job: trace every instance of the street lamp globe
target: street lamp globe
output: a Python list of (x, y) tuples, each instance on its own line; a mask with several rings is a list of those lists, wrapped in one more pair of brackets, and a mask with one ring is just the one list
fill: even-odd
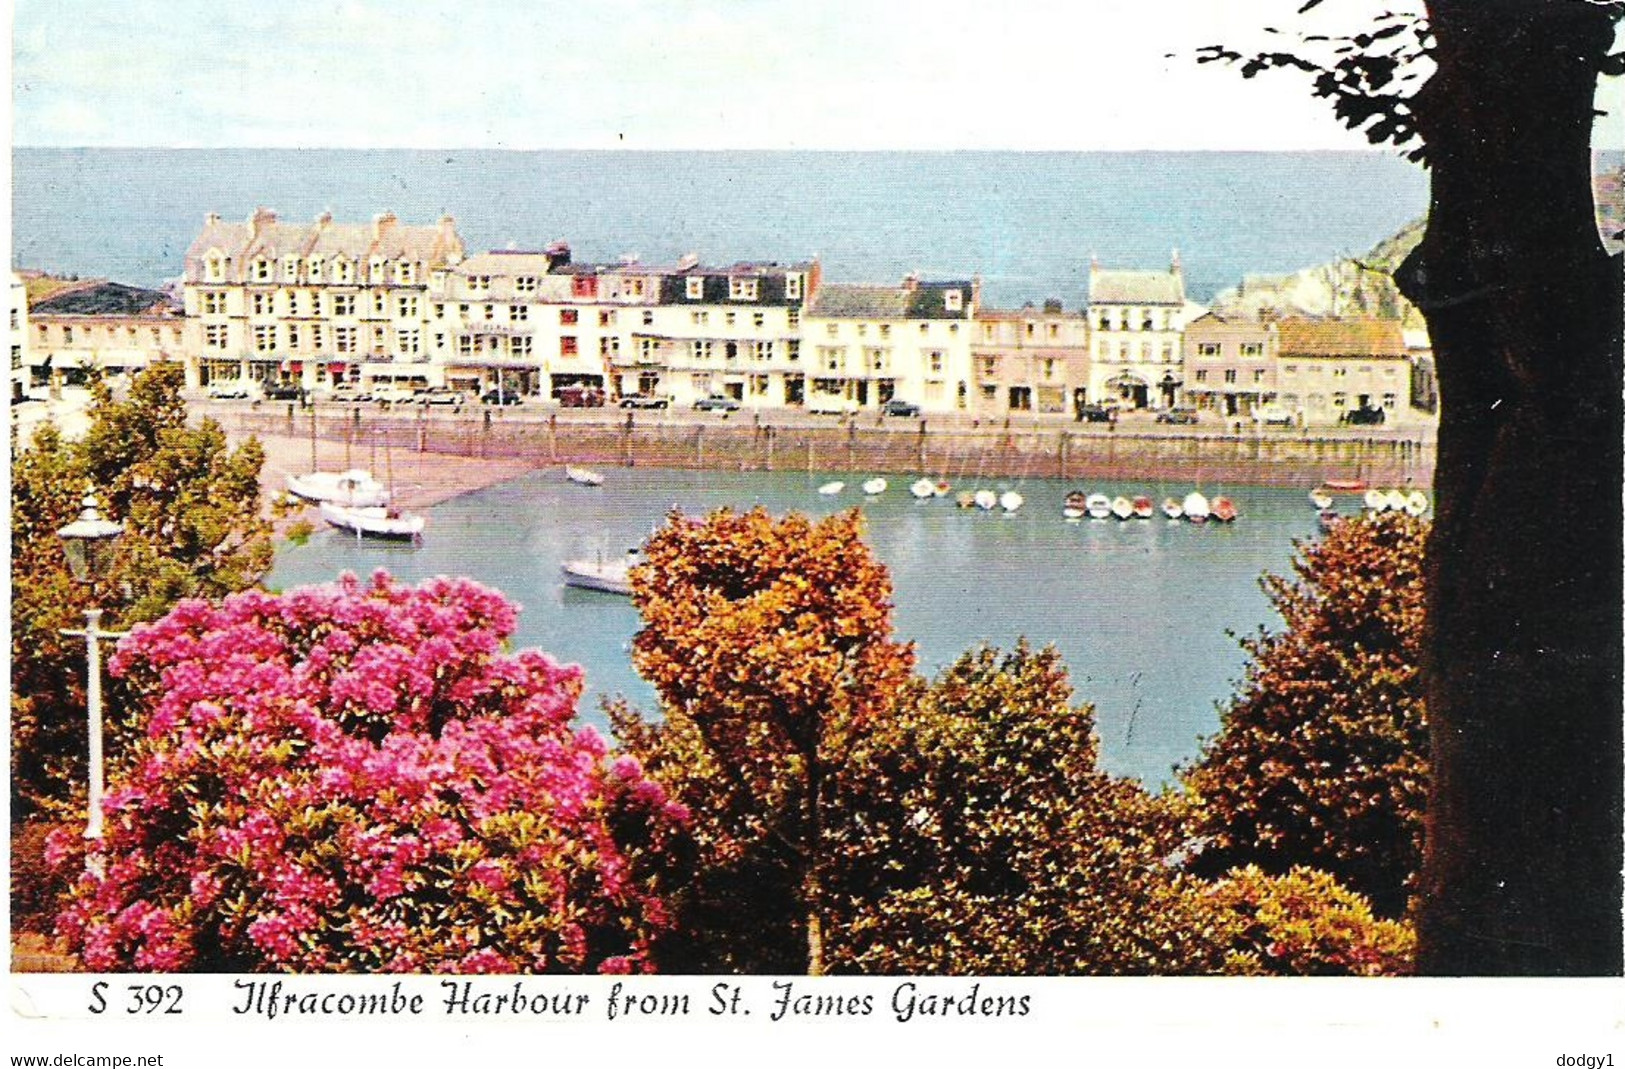
[(122, 524), (105, 519), (100, 514), (97, 500), (93, 492), (87, 492), (82, 503), (82, 510), (78, 519), (58, 530), (57, 535), (62, 539), (73, 577), (80, 582), (92, 582), (107, 570), (115, 540), (124, 532)]

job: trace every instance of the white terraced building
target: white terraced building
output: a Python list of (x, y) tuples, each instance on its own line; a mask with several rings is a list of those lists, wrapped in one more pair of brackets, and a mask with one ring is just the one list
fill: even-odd
[(1176, 251), (1166, 272), (1155, 271), (1102, 269), (1096, 259), (1091, 261), (1088, 309), (1093, 359), (1089, 377), (1089, 401), (1096, 403), (1117, 400), (1130, 409), (1164, 409), (1176, 403), (1182, 383), (1182, 333), (1185, 322), (1200, 310), (1186, 302), (1181, 264)]

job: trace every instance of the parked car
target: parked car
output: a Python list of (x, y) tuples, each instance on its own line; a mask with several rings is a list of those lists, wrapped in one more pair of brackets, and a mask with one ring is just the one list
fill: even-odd
[(1194, 407), (1184, 406), (1175, 406), (1158, 413), (1156, 417), (1156, 423), (1171, 424), (1193, 425), (1199, 422), (1199, 413)]
[(558, 388), (556, 395), (562, 407), (603, 407), (606, 402), (606, 396), (603, 390), (596, 387), (573, 385)]
[(1374, 406), (1363, 406), (1346, 411), (1340, 418), (1341, 423), (1349, 425), (1380, 425), (1385, 422), (1386, 414), (1383, 408)]
[(669, 398), (637, 393), (622, 396), (619, 402), (619, 407), (627, 409), (666, 409), (669, 405)]
[(344, 382), (328, 386), (315, 388), (311, 393), (314, 400), (343, 404), (370, 401), (370, 393), (354, 383)]
[(301, 401), (305, 392), (299, 384), (291, 382), (266, 383), (263, 393), (266, 400), (279, 401)]
[(1295, 422), (1295, 414), (1279, 404), (1267, 403), (1252, 409), (1252, 419), (1256, 422), (1269, 426), (1292, 426)]
[(483, 393), (480, 399), (483, 404), (498, 405), (503, 406), (518, 405), (522, 403), (522, 397), (519, 392), (509, 389), (500, 390), (490, 389)]
[(887, 416), (906, 417), (916, 417), (920, 415), (920, 405), (901, 399), (893, 398), (884, 403), (882, 407), (882, 413)]
[(693, 408), (698, 411), (721, 411), (728, 412), (737, 411), (740, 407), (740, 403), (729, 397), (717, 395), (710, 395), (694, 401)]
[(1078, 407), (1076, 417), (1077, 422), (1113, 423), (1116, 419), (1116, 412), (1114, 408), (1098, 404), (1086, 404)]
[(409, 403), (417, 399), (417, 390), (410, 386), (391, 383), (385, 383), (374, 386), (370, 393), (370, 399), (380, 404)]
[(257, 399), (263, 395), (259, 384), (245, 380), (234, 379), (232, 380), (218, 380), (210, 383), (207, 394), (210, 399)]
[(443, 387), (431, 387), (416, 391), (415, 398), (420, 403), (426, 405), (460, 406), (465, 403), (466, 398), (463, 393)]

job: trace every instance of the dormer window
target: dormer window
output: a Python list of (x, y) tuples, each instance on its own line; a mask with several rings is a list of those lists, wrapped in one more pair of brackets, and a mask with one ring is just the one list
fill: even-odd
[(381, 257), (372, 257), (369, 262), (368, 273), (369, 281), (376, 283), (385, 281), (385, 260)]
[(946, 311), (953, 312), (957, 312), (963, 310), (963, 291), (956, 289), (944, 291), (944, 306)]
[(314, 257), (309, 260), (308, 267), (308, 277), (310, 282), (318, 282), (322, 280), (324, 264), (322, 257)]
[(416, 273), (414, 263), (402, 261), (396, 264), (395, 272), (397, 284), (415, 284)]
[(730, 278), (730, 299), (753, 301), (758, 299), (759, 281), (757, 278)]
[(282, 266), (282, 273), (284, 281), (291, 282), (297, 281), (298, 275), (298, 257), (290, 256), (283, 259)]
[(338, 259), (333, 263), (333, 277), (335, 282), (342, 283), (350, 283), (353, 279), (353, 266), (348, 260)]
[(800, 273), (787, 274), (785, 281), (785, 293), (786, 299), (793, 300), (800, 299), (802, 295), (803, 277)]
[(685, 295), (688, 300), (698, 300), (703, 299), (704, 293), (704, 281), (703, 277), (691, 277), (686, 280), (686, 286)]
[(206, 262), (206, 276), (211, 281), (224, 281), (224, 264), (222, 258), (218, 255), (211, 255)]
[(262, 257), (255, 260), (252, 266), (252, 277), (254, 281), (272, 281), (272, 262)]

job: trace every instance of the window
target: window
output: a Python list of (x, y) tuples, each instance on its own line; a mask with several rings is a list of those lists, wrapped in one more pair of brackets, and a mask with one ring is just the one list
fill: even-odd
[[(205, 347), (223, 350), (227, 348), (228, 340), (227, 326), (222, 325), (210, 325), (205, 328)], [(65, 328), (65, 341), (71, 343), (71, 328)]]
[(418, 315), (418, 297), (414, 295), (404, 295), (397, 298), (397, 317), (402, 318), (415, 319)]
[(1341, 408), (1346, 407), (1347, 403), (1347, 394), (1343, 392), (1335, 392), (1332, 396), (1332, 403), (1334, 407)]
[(1287, 375), (1296, 375), (1298, 371), (1297, 365), (1284, 365), (1282, 368), (1283, 373)]
[(1125, 342), (1120, 342), (1118, 348), (1118, 357), (1120, 361), (1128, 362), (1131, 355), (1131, 347), (1129, 343)]
[(494, 320), (495, 306), (491, 304), (487, 304), (483, 306), (483, 318), (487, 321)]
[(374, 326), (372, 333), (372, 347), (374, 352), (380, 352), (384, 349), (385, 333), (385, 329), (381, 326)]
[(350, 316), (355, 314), (355, 294), (332, 294), (331, 299), (333, 316)]
[(533, 352), (533, 338), (528, 335), (516, 335), (508, 339), (510, 356), (521, 358), (529, 358)]
[(1382, 406), (1386, 409), (1391, 409), (1397, 406), (1397, 395), (1393, 393), (1386, 393), (1383, 395)]
[(262, 257), (254, 260), (252, 265), (251, 278), (255, 281), (270, 281), (272, 277), (272, 265), (270, 261)]
[(1228, 384), (1234, 384), (1237, 380), (1237, 373), (1235, 369), (1226, 369), (1224, 372), (1224, 382)]
[(420, 331), (415, 329), (408, 329), (396, 331), (396, 351), (402, 355), (416, 355), (421, 351), (420, 338)]
[(865, 364), (871, 371), (884, 371), (887, 367), (887, 350), (883, 348), (867, 348), (865, 352)]
[(226, 293), (219, 291), (204, 291), (200, 294), (202, 313), (207, 314), (224, 314), (226, 310)]
[(528, 321), (528, 317), (529, 305), (518, 304), (520, 305), (510, 305), (508, 309), (509, 318), (510, 322), (523, 322)]
[(333, 281), (340, 283), (351, 283), (354, 279), (353, 265), (347, 260), (335, 260), (333, 267)]
[(790, 329), (798, 329), (800, 324), (800, 310), (796, 308), (791, 308), (787, 310), (787, 324)]
[(834, 323), (830, 323), (826, 325), (826, 333), (828, 337), (833, 338), (838, 337), (838, 324)]
[(688, 300), (699, 300), (704, 298), (704, 277), (690, 277), (686, 279), (685, 295)]
[(919, 331), (920, 335), (925, 336), (929, 335), (930, 324), (926, 322), (921, 322), (919, 325)]
[(487, 275), (472, 276), (467, 277), (467, 289), (470, 294), (482, 294), (490, 291), (491, 281), (491, 276)]
[(772, 355), (773, 343), (770, 341), (756, 341), (753, 346), (753, 356), (756, 361), (766, 361), (771, 359)]
[(474, 354), (474, 340), (472, 336), (468, 335), (458, 335), (458, 351), (460, 356), (467, 357), (472, 357)]
[(958, 289), (953, 289), (944, 291), (944, 310), (951, 312), (957, 312), (963, 310), (963, 291)]
[(1217, 358), (1221, 353), (1221, 346), (1217, 343), (1204, 342), (1197, 345), (1197, 355), (1201, 357)]
[(211, 256), (206, 261), (205, 266), (207, 279), (211, 281), (224, 281), (224, 268), (222, 259), (218, 256)]
[(291, 282), (297, 281), (299, 259), (294, 256), (284, 257), (282, 264), (282, 273), (284, 281)]
[(769, 384), (769, 376), (760, 374), (751, 376), (751, 391), (753, 395), (762, 396), (768, 394)]
[(379, 316), (385, 315), (387, 311), (385, 294), (381, 291), (373, 292), (372, 310), (374, 315)]
[(729, 297), (733, 300), (746, 300), (753, 301), (758, 298), (759, 282), (758, 278), (730, 278)]
[(829, 346), (819, 347), (820, 363), (823, 369), (829, 371), (840, 371), (844, 352), (841, 347)]
[(1347, 377), (1347, 368), (1338, 367), (1333, 370), (1333, 377), (1341, 379)]
[(333, 343), (335, 352), (342, 353), (354, 353), (357, 348), (357, 330), (353, 327), (334, 327), (333, 332)]
[(601, 310), (598, 315), (598, 322), (600, 327), (607, 327), (613, 325), (615, 320), (615, 314), (613, 311)]
[(438, 302), (433, 303), (433, 310), (434, 318), (438, 320), (444, 318), (445, 307), (444, 303)]
[(1149, 362), (1151, 357), (1151, 343), (1147, 342), (1140, 343), (1139, 355), (1142, 362)]
[(692, 359), (697, 362), (702, 362), (708, 360), (712, 353), (712, 341), (700, 339), (691, 341), (690, 346)]
[(786, 342), (786, 354), (787, 360), (794, 362), (799, 360), (799, 339), (788, 339)]
[(534, 292), (537, 287), (537, 278), (533, 276), (519, 276), (515, 278), (515, 291), (521, 293), (527, 293)]
[(253, 313), (257, 315), (270, 314), (274, 311), (272, 295), (268, 293), (253, 293), (252, 298), (252, 305)]
[(785, 281), (785, 295), (787, 300), (796, 300), (802, 297), (803, 277), (798, 273), (787, 274)]
[(1164, 363), (1171, 363), (1174, 361), (1174, 350), (1173, 343), (1169, 342), (1164, 342), (1161, 348), (1161, 358)]
[(1247, 357), (1258, 358), (1263, 356), (1263, 343), (1259, 342), (1244, 342), (1240, 344), (1240, 353), (1242, 357)]
[(1151, 310), (1145, 310), (1142, 315), (1141, 330), (1149, 332), (1154, 330), (1154, 317)]
[(642, 325), (647, 326), (653, 325), (654, 319), (654, 313), (650, 310), (643, 310), (641, 317), (641, 321)]
[(369, 262), (368, 277), (371, 282), (376, 283), (381, 283), (385, 281), (385, 262), (383, 258), (374, 256)]
[(1208, 378), (1208, 371), (1205, 369), (1195, 371), (1195, 381), (1199, 383), (1205, 383)]
[(300, 331), (298, 325), (290, 325), (286, 327), (287, 344), (289, 349), (294, 350), (300, 349)]
[(940, 350), (933, 350), (928, 353), (928, 362), (930, 373), (939, 375), (943, 372), (944, 360), (944, 353)]
[(1104, 341), (1100, 341), (1097, 346), (1097, 354), (1100, 359), (1104, 361), (1110, 359), (1110, 351), (1111, 347), (1109, 342)]
[(607, 358), (618, 357), (619, 353), (619, 337), (600, 337), (600, 355)]
[(998, 374), (999, 364), (999, 358), (996, 356), (983, 356), (979, 358), (979, 365), (981, 376), (989, 378), (994, 377)]
[(596, 278), (591, 276), (572, 276), (572, 296), (579, 297), (596, 297)]
[(1030, 387), (1020, 386), (1011, 386), (1009, 392), (1009, 408), (1014, 411), (1026, 411), (1032, 408), (1032, 395)]
[(559, 322), (563, 325), (575, 325), (578, 321), (578, 311), (573, 308), (565, 308), (560, 310), (559, 317)]
[(765, 314), (759, 312), (753, 314), (753, 326), (757, 328), (765, 327)]
[(307, 272), (307, 280), (312, 283), (316, 283), (322, 281), (323, 276), (324, 260), (320, 257), (313, 257), (308, 261)]
[(1042, 362), (1042, 377), (1046, 379), (1053, 379), (1055, 370), (1056, 361), (1052, 358), (1045, 358)]
[(694, 325), (704, 325), (708, 323), (708, 312), (698, 311), (691, 314), (691, 320)]
[(1253, 372), (1253, 380), (1254, 384), (1261, 384), (1265, 382), (1267, 373), (1265, 369), (1255, 369)]
[(561, 356), (575, 356), (578, 352), (578, 341), (577, 337), (570, 335), (560, 337), (560, 352)]
[(395, 271), (396, 281), (400, 284), (414, 284), (416, 280), (416, 264), (402, 261), (397, 263)]
[(1097, 329), (1101, 331), (1111, 331), (1111, 319), (1108, 313), (1102, 313), (1099, 318)]
[(735, 326), (737, 318), (736, 313), (730, 311), (725, 314), (725, 325), (730, 326)]

